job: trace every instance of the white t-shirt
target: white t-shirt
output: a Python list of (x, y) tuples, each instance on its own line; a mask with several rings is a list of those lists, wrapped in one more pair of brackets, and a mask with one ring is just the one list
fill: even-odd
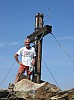
[(22, 64), (26, 66), (31, 66), (31, 62), (34, 56), (35, 58), (36, 54), (35, 49), (36, 48), (32, 47), (29, 49), (25, 48), (27, 47), (23, 47), (19, 49), (16, 54), (21, 55), (22, 55)]

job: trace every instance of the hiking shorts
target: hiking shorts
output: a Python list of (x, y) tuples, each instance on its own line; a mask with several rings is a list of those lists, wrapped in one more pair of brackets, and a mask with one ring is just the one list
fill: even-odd
[(25, 71), (26, 71), (28, 75), (32, 75), (32, 72), (29, 71), (29, 66), (21, 65), (20, 66), (18, 70), (19, 73), (25, 73)]

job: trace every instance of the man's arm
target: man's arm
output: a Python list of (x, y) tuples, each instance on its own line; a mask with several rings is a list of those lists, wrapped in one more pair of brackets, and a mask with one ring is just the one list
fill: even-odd
[(14, 54), (14, 57), (18, 64), (21, 65), (22, 64), (18, 59), (19, 54), (18, 56), (18, 54)]
[(32, 61), (32, 66), (34, 66), (36, 61), (35, 62), (36, 58), (35, 56)]

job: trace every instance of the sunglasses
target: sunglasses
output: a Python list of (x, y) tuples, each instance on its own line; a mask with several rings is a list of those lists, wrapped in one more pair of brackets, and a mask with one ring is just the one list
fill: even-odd
[(24, 42), (27, 43), (31, 43), (29, 42)]

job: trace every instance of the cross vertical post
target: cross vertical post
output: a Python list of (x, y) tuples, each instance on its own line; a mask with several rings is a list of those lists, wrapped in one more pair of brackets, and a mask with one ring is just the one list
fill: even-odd
[[(35, 39), (40, 38), (34, 42), (36, 47), (35, 46), (36, 52), (36, 60), (35, 73), (36, 73), (34, 77), (35, 77), (35, 80), (33, 80), (37, 83), (40, 83), (41, 79), (41, 66), (42, 52), (42, 41), (41, 37), (34, 37), (37, 38)], [(37, 31), (41, 28), (43, 27), (43, 19), (44, 15), (39, 13), (37, 15), (36, 13), (35, 20), (35, 31)]]
[(36, 60), (35, 69), (33, 75), (32, 81), (37, 83), (41, 83), (41, 67), (42, 53), (42, 41), (43, 37), (52, 32), (52, 26), (47, 25), (43, 26), (43, 19), (44, 15), (40, 13), (38, 13), (37, 15), (36, 13), (35, 20), (35, 31), (31, 34), (26, 37), (29, 38), (32, 44), (33, 42), (34, 44), (34, 45), (36, 52)]

